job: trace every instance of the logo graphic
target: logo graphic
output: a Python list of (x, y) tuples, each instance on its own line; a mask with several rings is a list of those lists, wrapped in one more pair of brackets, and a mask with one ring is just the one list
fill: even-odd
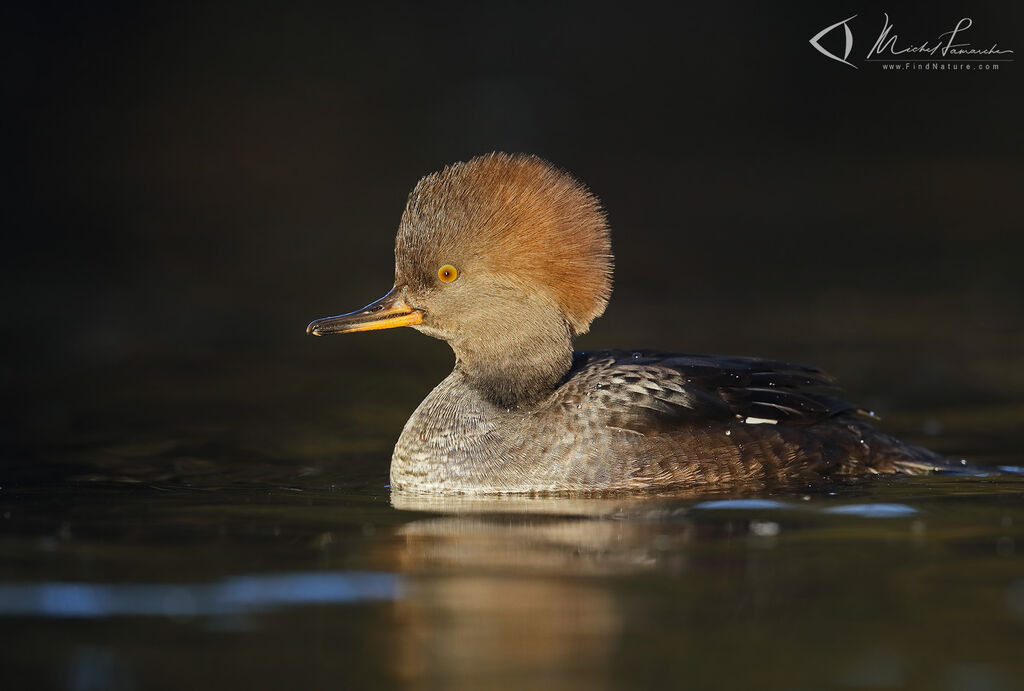
[[(896, 33), (894, 25), (888, 14), (883, 12), (882, 27), (875, 42), (859, 62), (866, 64), (875, 64), (885, 71), (934, 70), (995, 71), (1013, 61), (1014, 49), (1000, 48), (996, 42), (978, 44), (967, 40), (968, 33), (973, 36), (974, 21), (969, 17), (960, 17), (951, 30), (940, 33), (934, 38), (922, 40), (918, 37), (906, 39)], [(853, 47), (853, 34), (851, 23), (858, 15), (853, 16), (828, 26), (817, 33), (809, 40), (810, 45), (825, 57), (853, 68), (859, 68), (849, 60)], [(845, 41), (842, 54), (826, 49), (821, 41), (834, 32), (838, 32), (841, 26)], [(835, 39), (829, 39), (830, 45), (835, 45)]]
[[(858, 68), (847, 60), (853, 48), (853, 35), (848, 23), (858, 15), (853, 16), (831, 25), (822, 30), (812, 37), (809, 42), (815, 49), (827, 57), (842, 63), (856, 69)], [(841, 57), (830, 52), (821, 46), (820, 41), (824, 36), (841, 26), (843, 27), (845, 34), (845, 47), (843, 56)]]

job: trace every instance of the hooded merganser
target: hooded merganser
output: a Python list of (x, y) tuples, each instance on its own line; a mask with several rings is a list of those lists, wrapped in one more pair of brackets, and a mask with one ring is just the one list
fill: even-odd
[(451, 165), (420, 180), (411, 193), (397, 232), (395, 282), (389, 294), (356, 312), (312, 321), (306, 333), (321, 335), (408, 326), (448, 342), (457, 356), (454, 371), (427, 396), (408, 421), (394, 449), (390, 473), (393, 489), (433, 493), (514, 493), (641, 490), (810, 480), (828, 475), (926, 471), (947, 464), (941, 456), (875, 431), (865, 419), (871, 414), (840, 398), (832, 379), (813, 367), (769, 360), (638, 351), (573, 352), (572, 343), (603, 312), (611, 292), (612, 257), (607, 220), (598, 200), (577, 179), (535, 156), (494, 153)]

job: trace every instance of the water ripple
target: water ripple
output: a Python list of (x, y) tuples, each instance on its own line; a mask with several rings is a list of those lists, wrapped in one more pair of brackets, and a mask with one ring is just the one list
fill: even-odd
[(848, 504), (825, 507), (811, 506), (766, 499), (731, 499), (706, 501), (693, 505), (692, 510), (734, 510), (738, 511), (749, 510), (759, 511), (770, 510), (808, 511), (830, 514), (876, 518), (902, 517), (918, 514), (918, 510), (905, 504), (885, 503)]
[(780, 501), (764, 499), (731, 499), (727, 500), (718, 500), (706, 501), (696, 504), (691, 508), (699, 510), (746, 510), (785, 509), (800, 508), (800, 507)]
[(57, 582), (0, 584), (0, 616), (31, 616), (57, 618), (98, 618), (124, 616), (208, 617), (249, 614), (282, 607), (316, 604), (335, 604), (398, 599), (402, 584), (396, 574), (368, 572), (309, 572), (301, 573), (238, 576), (212, 583), (190, 584), (128, 584)]
[(831, 507), (823, 509), (823, 513), (845, 515), (850, 515), (873, 518), (884, 518), (910, 516), (920, 512), (916, 509), (905, 504), (883, 503), (872, 503), (868, 504), (851, 504)]

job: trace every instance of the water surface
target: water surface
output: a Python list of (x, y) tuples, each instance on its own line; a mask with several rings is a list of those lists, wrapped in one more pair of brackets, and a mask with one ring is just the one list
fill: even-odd
[(9, 688), (91, 689), (269, 687), (314, 688), (627, 688), (676, 686), (747, 689), (1017, 689), (1024, 678), (1024, 462), (1018, 450), (1020, 411), (1012, 406), (943, 408), (937, 423), (933, 411), (912, 408), (888, 426), (953, 455), (971, 451), (969, 429), (980, 429), (967, 475), (883, 477), (818, 487), (633, 497), (480, 499), (403, 496), (386, 487), (390, 444), (417, 393), (395, 382), (396, 400), (316, 413), (334, 393), (312, 393), (306, 403), (274, 390), (310, 416), (269, 415), (258, 395), (242, 396), (252, 407), (194, 402), (188, 414), (173, 405), (173, 387), (164, 381), (149, 411), (166, 411), (148, 423), (106, 427), (102, 417), (77, 440), (11, 448), (0, 498), (0, 623), (6, 631), (1, 656)]

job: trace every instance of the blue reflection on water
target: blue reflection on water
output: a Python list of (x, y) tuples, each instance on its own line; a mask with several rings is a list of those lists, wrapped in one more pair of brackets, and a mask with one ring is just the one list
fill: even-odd
[(870, 504), (851, 504), (826, 508), (822, 512), (831, 514), (852, 515), (873, 518), (883, 518), (908, 516), (918, 514), (918, 510), (908, 505), (888, 503), (872, 503)]
[(780, 501), (764, 499), (731, 499), (729, 500), (716, 500), (700, 502), (692, 507), (693, 509), (708, 510), (753, 510), (775, 509), (800, 508)]
[(239, 615), (288, 606), (315, 604), (334, 604), (397, 599), (401, 593), (401, 582), (396, 574), (368, 572), (314, 572), (304, 573), (238, 576), (212, 583), (194, 584), (144, 584), (68, 583), (0, 584), (0, 616), (28, 616), (66, 618), (95, 618), (119, 616), (163, 616), (174, 617)]
[(695, 504), (691, 509), (700, 510), (779, 510), (818, 511), (822, 513), (877, 518), (897, 517), (914, 515), (919, 513), (917, 509), (904, 504), (889, 503), (849, 504), (825, 507), (802, 505), (767, 499), (731, 499), (706, 501)]

